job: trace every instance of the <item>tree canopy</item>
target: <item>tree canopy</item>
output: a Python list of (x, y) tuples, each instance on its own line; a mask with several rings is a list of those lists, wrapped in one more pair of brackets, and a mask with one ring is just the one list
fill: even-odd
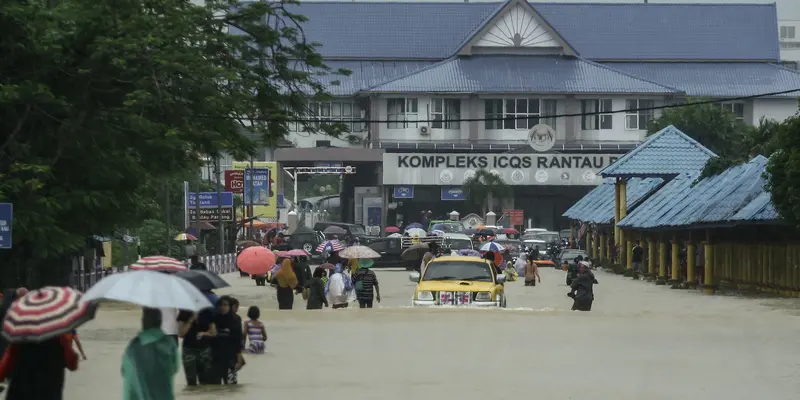
[(774, 136), (769, 145), (776, 150), (770, 157), (767, 167), (767, 188), (771, 194), (772, 201), (781, 216), (796, 228), (800, 228), (800, 116), (796, 115), (776, 125), (771, 132)]
[(468, 200), (479, 207), (484, 215), (489, 211), (494, 211), (495, 207), (495, 200), (498, 200), (510, 197), (514, 191), (501, 177), (490, 172), (484, 169), (476, 170), (475, 175), (465, 181), (462, 187)]
[[(153, 197), (162, 183), (188, 171), (196, 171), (201, 155), (216, 156), (224, 152), (241, 158), (255, 153), (258, 145), (275, 145), (287, 132), (287, 121), (294, 115), (304, 115), (309, 97), (324, 98), (328, 96), (315, 77), (332, 72), (323, 63), (314, 43), (306, 42), (301, 27), (305, 18), (285, 8), (292, 2), (239, 3), (235, 1), (207, 0), (204, 6), (196, 6), (186, 0), (112, 2), (108, 0), (55, 2), (35, 0), (7, 2), (0, 11), (0, 74), (1, 131), (0, 136), (0, 201), (14, 203), (13, 250), (0, 252), (0, 262), (34, 269), (79, 250), (88, 235), (109, 233), (124, 227), (136, 226), (153, 214)], [(338, 126), (323, 126), (329, 132), (336, 135)]]

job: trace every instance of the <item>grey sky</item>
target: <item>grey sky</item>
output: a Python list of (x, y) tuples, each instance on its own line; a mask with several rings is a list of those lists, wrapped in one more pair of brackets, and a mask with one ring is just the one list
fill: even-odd
[[(779, 19), (792, 20), (800, 20), (800, 0), (649, 0), (649, 3), (738, 3), (743, 4), (764, 3), (777, 3)], [(597, 3), (629, 3), (644, 2), (644, 0), (594, 0), (590, 1), (572, 0), (546, 0), (542, 2), (559, 3), (574, 3), (578, 2)], [(401, 0), (407, 2), (435, 2), (443, 0)], [(468, 0), (471, 2), (480, 2), (484, 1), (497, 2), (497, 0)], [(360, 1), (386, 1), (384, 0), (357, 0)], [(462, 2), (458, 0), (453, 0), (456, 2)], [(324, 0), (313, 0), (316, 1), (326, 1)], [(330, 0), (333, 1), (343, 1), (341, 0)]]

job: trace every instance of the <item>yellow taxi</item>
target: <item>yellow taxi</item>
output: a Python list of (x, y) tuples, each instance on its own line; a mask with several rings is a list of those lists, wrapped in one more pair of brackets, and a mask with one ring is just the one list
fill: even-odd
[(411, 272), (408, 279), (417, 284), (413, 299), (413, 306), (455, 306), (488, 307), (506, 307), (506, 299), (504, 289), (505, 275), (498, 273), (489, 262), (479, 257), (457, 256), (444, 256), (432, 260), (422, 272)]

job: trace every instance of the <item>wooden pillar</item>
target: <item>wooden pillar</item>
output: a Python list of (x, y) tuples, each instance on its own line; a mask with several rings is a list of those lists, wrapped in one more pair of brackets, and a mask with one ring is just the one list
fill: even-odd
[(656, 266), (657, 268), (656, 251), (656, 246), (654, 242), (651, 237), (648, 237), (647, 242), (647, 250), (648, 254), (647, 267), (647, 272), (648, 276), (653, 277), (657, 276), (657, 271)]
[(671, 265), (672, 271), (670, 284), (677, 285), (681, 283), (679, 256), (679, 247), (680, 243), (676, 234), (671, 241)]
[(690, 239), (687, 243), (687, 275), (686, 279), (688, 288), (692, 288), (696, 287), (696, 252), (695, 245)]
[[(625, 252), (625, 258), (624, 258), (626, 261), (625, 268), (632, 270), (632, 252), (633, 244), (629, 237), (626, 241)], [(630, 232), (629, 231), (628, 236), (630, 236)]]
[[(618, 221), (620, 221), (620, 180), (618, 177), (615, 184), (615, 191), (614, 220), (614, 239), (612, 245), (617, 246), (620, 242), (620, 230), (617, 225)], [(612, 260), (615, 262), (618, 260)]]
[(576, 243), (575, 221), (570, 222), (570, 238), (569, 247), (575, 249), (573, 248), (577, 248)]
[(602, 264), (605, 260), (606, 256), (606, 254), (607, 237), (604, 233), (600, 233), (599, 238), (600, 245), (599, 248), (599, 260)]
[[(619, 179), (619, 217), (616, 222), (617, 224), (627, 216), (627, 190), (626, 181), (623, 179)], [(619, 262), (621, 266), (629, 268), (627, 246), (626, 233), (621, 228), (619, 231), (619, 250), (620, 258)]]
[(706, 235), (706, 241), (703, 243), (705, 251), (705, 255), (704, 266), (705, 270), (704, 275), (703, 289), (705, 294), (714, 294), (714, 281), (713, 270), (714, 256), (713, 252), (714, 250), (713, 246), (711, 242), (711, 236), (710, 231), (707, 230)]
[(658, 253), (659, 267), (658, 274), (656, 282), (657, 285), (666, 285), (667, 275), (666, 269), (667, 267), (667, 250), (666, 241), (663, 237), (659, 237), (658, 242)]

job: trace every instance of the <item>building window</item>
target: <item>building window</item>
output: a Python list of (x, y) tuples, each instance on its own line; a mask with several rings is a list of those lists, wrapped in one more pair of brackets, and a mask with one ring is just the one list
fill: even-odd
[(557, 100), (553, 99), (523, 98), (516, 98), (514, 99), (489, 99), (485, 100), (485, 129), (529, 129), (540, 123), (548, 125), (555, 130), (556, 128), (556, 118), (551, 116), (557, 115)]
[(654, 119), (654, 110), (655, 104), (654, 100), (627, 99), (626, 102), (626, 123), (625, 130), (646, 130), (650, 121)]
[(390, 129), (400, 129), (418, 126), (418, 100), (415, 98), (394, 98), (387, 100), (387, 116), (388, 122), (387, 127)]
[(729, 111), (733, 113), (738, 121), (744, 122), (744, 103), (738, 102), (725, 102), (723, 103), (717, 103), (720, 107)]
[(793, 26), (780, 26), (780, 38), (783, 39), (793, 39), (796, 37), (795, 34), (795, 27)]
[(581, 103), (582, 114), (584, 114), (582, 118), (582, 130), (608, 130), (613, 129), (612, 99), (598, 99), (596, 100), (582, 100)]
[[(349, 132), (363, 132), (365, 125), (363, 120), (357, 115), (358, 111), (354, 104), (349, 102), (309, 102), (306, 119), (318, 119), (323, 122), (328, 124), (341, 123), (345, 125)], [(303, 123), (292, 122), (289, 127), (291, 131), (304, 131)], [(319, 129), (320, 122), (309, 121), (305, 123), (315, 129)]]
[(431, 118), (433, 121), (431, 125), (432, 128), (442, 129), (460, 129), (460, 106), (461, 104), (459, 99), (446, 99), (437, 98), (432, 99), (431, 108)]

